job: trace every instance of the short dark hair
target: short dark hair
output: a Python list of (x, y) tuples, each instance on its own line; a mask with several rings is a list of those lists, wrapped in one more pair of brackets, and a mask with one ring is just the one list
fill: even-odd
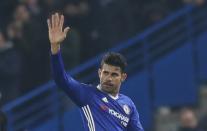
[(102, 68), (103, 64), (106, 64), (114, 66), (120, 67), (122, 72), (125, 72), (125, 69), (127, 65), (126, 59), (122, 54), (115, 52), (109, 52), (105, 54), (102, 59), (101, 63), (100, 68)]

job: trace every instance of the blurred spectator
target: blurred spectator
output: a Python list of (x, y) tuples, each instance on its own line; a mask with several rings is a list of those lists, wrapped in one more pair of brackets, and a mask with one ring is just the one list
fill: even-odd
[(165, 6), (165, 7), (169, 9), (170, 13), (171, 12), (178, 10), (184, 6), (183, 1), (181, 0), (160, 0)]
[(88, 22), (88, 4), (86, 1), (80, 0), (72, 0), (70, 1), (66, 1), (63, 3), (64, 5), (65, 23), (71, 27), (71, 30), (69, 34), (71, 36), (65, 40), (64, 43), (67, 43), (62, 45), (64, 47), (62, 48), (63, 58), (64, 60), (66, 65), (66, 69), (71, 69), (71, 67), (75, 67), (74, 66), (79, 64), (81, 59), (81, 46), (88, 43), (88, 30), (87, 23), (90, 27), (90, 25)]
[(196, 116), (193, 110), (186, 108), (181, 110), (180, 119), (180, 124), (179, 131), (205, 131), (200, 129), (199, 129), (198, 125), (198, 121)]
[(175, 0), (177, 1), (173, 0), (159, 0), (166, 5), (164, 6), (167, 7), (171, 12), (179, 9), (188, 4), (199, 6), (201, 6), (207, 1), (205, 0)]
[(0, 111), (0, 131), (7, 131), (6, 127), (7, 125), (7, 120), (6, 116), (4, 112)]
[(35, 18), (40, 20), (41, 14), (41, 8), (38, 2), (40, 1), (38, 0), (23, 0), (23, 1), (26, 5), (32, 17), (37, 17)]
[[(39, 21), (33, 17), (31, 15), (29, 11), (24, 4), (18, 4), (16, 8), (13, 15), (13, 19), (12, 23), (9, 24), (7, 32), (10, 39), (15, 42), (15, 48), (19, 50), (22, 54), (23, 60), (23, 81), (22, 90), (26, 91), (33, 86), (36, 86), (49, 79), (49, 71), (48, 67), (49, 61), (48, 48), (46, 43), (48, 42), (47, 37), (43, 34), (45, 34)], [(40, 32), (43, 33), (39, 35)]]
[(15, 98), (19, 95), (20, 80), (21, 72), (21, 59), (19, 54), (14, 48), (12, 43), (6, 40), (6, 39), (3, 33), (1, 31), (0, 33), (0, 86), (1, 98), (0, 105), (4, 104), (9, 101)]
[(62, 47), (61, 51), (62, 49), (63, 59), (65, 64), (64, 65), (67, 70), (71, 69), (78, 65), (79, 64), (80, 64), (81, 57), (80, 54), (81, 54), (80, 50), (81, 42), (80, 43), (81, 37), (80, 39), (79, 32), (77, 30), (73, 29), (71, 29), (69, 34), (70, 36), (70, 38), (65, 38), (67, 39), (63, 42)]
[(14, 10), (14, 9), (18, 2), (17, 0), (0, 0), (0, 28), (2, 29), (6, 29), (4, 28), (8, 25), (6, 24), (9, 23), (10, 19), (11, 16)]
[(203, 116), (199, 122), (199, 126), (202, 130), (203, 131), (207, 131), (207, 115), (204, 116), (204, 118)]
[(49, 15), (55, 11), (59, 10), (57, 11), (63, 11), (62, 8), (63, 10), (63, 5), (62, 4), (63, 0), (59, 1), (61, 0), (39, 0), (39, 4), (42, 10), (43, 19), (44, 18), (49, 18)]
[(194, 5), (201, 6), (205, 3), (205, 0), (183, 0), (183, 3), (186, 4), (190, 4)]
[(143, 11), (145, 6), (144, 6), (146, 3), (146, 1), (135, 0), (131, 0), (129, 1), (131, 10), (133, 17), (135, 33), (139, 33), (143, 31), (145, 26), (145, 22), (142, 17)]
[[(88, 50), (88, 52), (84, 52), (89, 54), (89, 56), (93, 56), (93, 55), (103, 51), (114, 46), (120, 42), (125, 40), (132, 36), (133, 35), (135, 31), (133, 17), (130, 7), (130, 4), (128, 0), (91, 0), (89, 1), (90, 13), (90, 24), (92, 24), (91, 30), (87, 32), (89, 33), (91, 38), (91, 42), (87, 45), (83, 44), (85, 50)], [(94, 48), (89, 48), (89, 47), (93, 47)]]
[(166, 17), (169, 13), (169, 11), (165, 4), (159, 1), (158, 2), (153, 1), (149, 3), (144, 5), (144, 7), (141, 12), (142, 12), (141, 17), (143, 19), (144, 23), (144, 27), (143, 27), (144, 29), (150, 26), (151, 25), (156, 23), (160, 21)]

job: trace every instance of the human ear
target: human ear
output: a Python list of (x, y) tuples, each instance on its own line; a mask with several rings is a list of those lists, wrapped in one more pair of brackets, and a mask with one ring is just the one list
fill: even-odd
[(125, 81), (126, 77), (127, 79), (127, 74), (126, 73), (122, 73), (122, 77), (121, 80), (122, 82)]
[(101, 76), (101, 68), (99, 68), (98, 73), (100, 79)]

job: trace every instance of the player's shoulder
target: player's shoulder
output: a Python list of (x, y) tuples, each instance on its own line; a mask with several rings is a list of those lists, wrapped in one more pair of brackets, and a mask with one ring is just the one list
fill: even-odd
[(95, 91), (96, 90), (96, 86), (92, 85), (93, 84), (80, 83), (83, 88), (87, 88), (88, 90)]
[(128, 101), (132, 101), (132, 99), (128, 96), (120, 93), (119, 95), (121, 99), (127, 100)]
[(134, 106), (134, 102), (133, 101), (130, 97), (123, 94), (118, 95), (120, 96), (120, 99), (127, 103), (131, 106)]
[(81, 85), (82, 86), (86, 88), (93, 88), (96, 87), (91, 84), (81, 83), (80, 83)]

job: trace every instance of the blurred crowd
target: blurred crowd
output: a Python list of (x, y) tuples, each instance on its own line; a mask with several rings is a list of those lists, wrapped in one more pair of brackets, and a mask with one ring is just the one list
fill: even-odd
[(194, 4), (198, 5), (202, 4), (205, 0), (160, 0), (156, 1), (150, 0), (146, 1), (136, 0), (1, 0), (0, 3), (0, 95), (1, 105), (33, 89), (37, 86), (49, 80), (51, 76), (50, 71), (49, 57), (50, 51), (48, 37), (47, 25), (46, 20), (52, 13), (57, 12), (65, 15), (65, 25), (72, 27), (69, 35), (62, 45), (62, 52), (66, 70), (70, 69), (103, 51), (116, 45), (143, 31), (145, 29), (154, 23), (158, 22), (171, 13), (187, 4)]
[(179, 125), (178, 131), (207, 131), (207, 116), (204, 116), (199, 120), (194, 110), (190, 108), (183, 108), (180, 112), (180, 127)]

